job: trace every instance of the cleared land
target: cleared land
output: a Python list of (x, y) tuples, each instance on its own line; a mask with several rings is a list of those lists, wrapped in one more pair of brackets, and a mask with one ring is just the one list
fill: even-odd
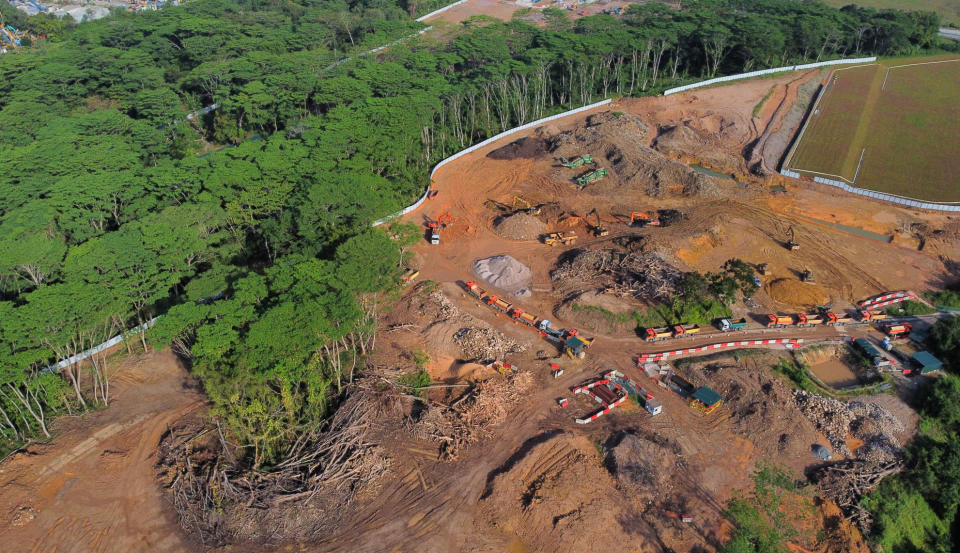
[(960, 156), (956, 156), (956, 145), (960, 139), (960, 120), (957, 116), (957, 107), (960, 103), (960, 59), (949, 58), (937, 60), (891, 60), (884, 63), (839, 70), (834, 73), (789, 165), (792, 170), (840, 178), (861, 187), (923, 200), (949, 202), (960, 202), (960, 192), (954, 177), (960, 169)]
[[(911, 0), (907, 2), (903, 0), (856, 0), (855, 5), (877, 9), (922, 10), (932, 11), (939, 14), (943, 23), (960, 24), (960, 4), (953, 0)], [(825, 0), (826, 5), (839, 8), (852, 3), (848, 0)]]

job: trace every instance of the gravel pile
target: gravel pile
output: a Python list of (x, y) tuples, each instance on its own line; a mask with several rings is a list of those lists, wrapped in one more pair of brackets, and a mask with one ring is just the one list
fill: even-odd
[(494, 228), (497, 233), (505, 238), (517, 240), (536, 240), (541, 234), (545, 233), (547, 228), (545, 224), (537, 218), (529, 214), (523, 212), (519, 212), (502, 218), (495, 224)]
[(473, 267), (474, 274), (481, 280), (502, 290), (510, 292), (519, 292), (525, 289), (532, 279), (532, 272), (530, 268), (508, 255), (500, 255), (478, 260), (474, 262)]
[(463, 327), (454, 334), (453, 340), (461, 349), (463, 353), (463, 360), (485, 364), (504, 359), (507, 354), (523, 352), (527, 347), (508, 338), (501, 333), (489, 328)]

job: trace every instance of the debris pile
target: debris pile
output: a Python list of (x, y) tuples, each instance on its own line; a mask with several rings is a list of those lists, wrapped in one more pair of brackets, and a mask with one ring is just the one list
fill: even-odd
[(546, 232), (547, 227), (544, 223), (532, 215), (523, 212), (519, 212), (499, 219), (494, 226), (495, 231), (500, 235), (508, 239), (521, 240), (535, 240), (542, 234)]
[(526, 137), (517, 140), (507, 145), (490, 152), (487, 157), (497, 160), (503, 160), (526, 159), (538, 157), (547, 153), (546, 143), (542, 138)]
[(463, 360), (484, 364), (503, 359), (506, 354), (526, 351), (526, 346), (518, 343), (508, 338), (501, 333), (490, 328), (464, 327), (457, 331), (453, 336), (454, 341), (461, 349), (463, 353)]
[(857, 459), (853, 459), (827, 465), (818, 470), (814, 477), (823, 496), (836, 502), (848, 520), (852, 521), (860, 530), (863, 535), (869, 535), (873, 521), (869, 512), (861, 503), (861, 498), (872, 490), (887, 476), (900, 472), (903, 463), (896, 461), (878, 463)]
[(578, 283), (586, 282), (620, 290), (643, 300), (659, 300), (668, 298), (676, 292), (676, 288), (683, 276), (683, 272), (666, 261), (662, 255), (656, 252), (636, 253), (624, 253), (611, 250), (578, 250), (574, 255), (563, 260), (551, 273), (551, 278), (555, 281)]
[[(725, 171), (735, 171), (742, 162), (727, 153), (722, 141), (716, 132), (705, 132), (691, 127), (688, 124), (661, 126), (653, 148), (675, 159), (695, 159), (709, 167), (721, 168)], [(731, 121), (725, 121), (720, 124), (733, 125)]]
[(439, 459), (446, 461), (455, 461), (462, 447), (491, 435), (491, 428), (503, 422), (511, 410), (530, 390), (533, 384), (533, 375), (529, 372), (517, 372), (506, 378), (497, 377), (481, 382), (450, 406), (433, 404), (423, 411), (416, 421), (408, 421), (407, 428), (413, 437), (433, 442), (439, 445)]
[(488, 258), (478, 260), (474, 262), (473, 267), (474, 274), (480, 279), (489, 284), (509, 292), (517, 292), (525, 288), (529, 283), (532, 277), (532, 272), (530, 268), (508, 255), (499, 255)]
[[(803, 413), (829, 440), (833, 451), (847, 457), (855, 455), (860, 459), (879, 464), (893, 462), (900, 458), (902, 449), (895, 436), (904, 430), (902, 425), (882, 407), (876, 404), (854, 401), (847, 403), (797, 389), (794, 393), (794, 401)], [(854, 452), (851, 452), (846, 442), (848, 434), (865, 443)]]

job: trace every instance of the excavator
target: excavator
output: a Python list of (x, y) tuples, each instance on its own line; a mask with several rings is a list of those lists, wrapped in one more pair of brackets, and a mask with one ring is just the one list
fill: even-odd
[(533, 215), (537, 215), (541, 213), (541, 207), (532, 205), (531, 203), (521, 196), (515, 195), (513, 199), (513, 206), (515, 209), (518, 205), (523, 206), (517, 211), (522, 211), (528, 214)]
[(790, 237), (786, 244), (786, 248), (791, 251), (795, 251), (799, 249), (799, 245), (795, 239), (795, 233), (794, 228), (790, 225), (788, 232)]
[(453, 223), (453, 219), (449, 212), (445, 212), (433, 220), (428, 219), (426, 223), (431, 232), (430, 235), (430, 243), (437, 246), (440, 242), (440, 231)]
[[(586, 218), (587, 224), (590, 228), (594, 235), (594, 236), (599, 237), (607, 236), (610, 233), (602, 223), (597, 209), (595, 208), (587, 214)], [(596, 225), (591, 225), (588, 218), (592, 215), (596, 217)]]
[(633, 226), (661, 226), (660, 219), (656, 217), (652, 218), (644, 212), (634, 212), (631, 214), (630, 225)]

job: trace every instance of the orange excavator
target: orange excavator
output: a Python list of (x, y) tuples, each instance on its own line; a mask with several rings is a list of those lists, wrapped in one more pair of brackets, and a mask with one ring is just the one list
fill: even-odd
[(455, 222), (449, 212), (445, 212), (439, 216), (434, 220), (427, 219), (427, 227), (431, 230), (430, 239), (430, 243), (437, 246), (440, 242), (440, 231)]
[(652, 218), (644, 212), (633, 212), (631, 215), (630, 226), (660, 226), (659, 218)]

